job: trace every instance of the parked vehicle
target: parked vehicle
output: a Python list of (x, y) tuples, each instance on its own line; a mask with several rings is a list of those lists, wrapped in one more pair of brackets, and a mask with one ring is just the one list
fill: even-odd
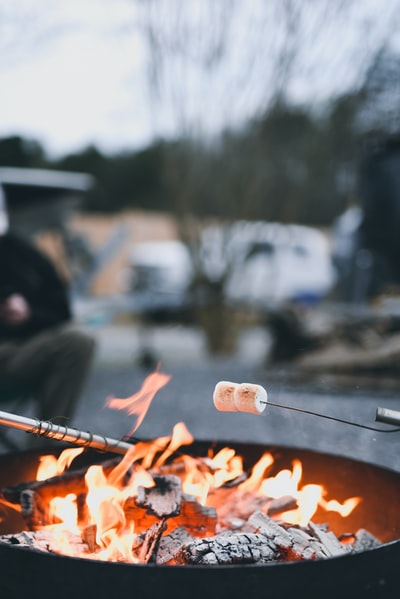
[[(324, 234), (316, 229), (302, 226), (260, 222), (252, 223), (240, 221), (228, 227), (215, 226), (204, 229), (197, 255), (203, 277), (211, 285), (222, 284), (227, 303), (264, 309), (283, 301), (320, 301), (332, 287), (334, 280), (334, 270), (331, 260), (328, 242)], [(138, 296), (157, 299), (173, 306), (180, 302), (183, 307), (193, 301), (191, 293), (194, 278), (196, 273), (189, 250), (180, 240), (137, 243), (130, 256), (131, 282), (130, 290)]]
[(318, 302), (330, 291), (334, 281), (334, 273), (328, 241), (322, 232), (314, 228), (297, 225), (286, 225), (275, 223), (260, 223), (248, 224), (238, 223), (236, 233), (239, 258), (227, 282), (226, 294), (230, 300), (266, 308), (287, 301)]

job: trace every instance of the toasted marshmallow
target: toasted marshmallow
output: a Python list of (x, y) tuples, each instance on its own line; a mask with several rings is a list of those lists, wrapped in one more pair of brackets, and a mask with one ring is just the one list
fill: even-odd
[(261, 414), (266, 408), (268, 398), (266, 390), (261, 385), (249, 383), (242, 383), (237, 388), (235, 392), (235, 406), (237, 411), (257, 414)]
[(226, 381), (221, 381), (216, 384), (213, 396), (214, 404), (217, 410), (227, 412), (244, 412), (256, 414), (261, 414), (266, 408), (268, 398), (266, 390), (261, 385), (249, 383), (237, 383)]
[(231, 382), (227, 381), (219, 381), (216, 385), (214, 390), (213, 397), (214, 404), (217, 410), (227, 412), (237, 411), (235, 404), (235, 392), (238, 386), (238, 383)]

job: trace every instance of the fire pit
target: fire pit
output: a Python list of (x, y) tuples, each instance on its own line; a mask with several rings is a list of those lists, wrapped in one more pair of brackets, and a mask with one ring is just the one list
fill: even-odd
[[(382, 543), (356, 553), (345, 553), (320, 559), (318, 555), (304, 560), (249, 563), (232, 563), (228, 565), (180, 564), (179, 559), (173, 566), (150, 562), (151, 548), (142, 553), (144, 563), (125, 563), (62, 555), (0, 542), (0, 557), (3, 573), (0, 580), (0, 596), (13, 599), (28, 594), (46, 599), (94, 596), (99, 599), (112, 596), (150, 598), (163, 594), (178, 599), (212, 597), (235, 599), (244, 595), (279, 598), (298, 596), (333, 598), (354, 597), (392, 598), (398, 595), (398, 568), (400, 556), (400, 519), (398, 510), (400, 495), (400, 473), (346, 458), (289, 447), (270, 447), (252, 444), (223, 443), (243, 457), (243, 466), (246, 473), (266, 452), (274, 456), (267, 475), (273, 477), (285, 470), (293, 471), (293, 464), (302, 463), (301, 485), (306, 486), (317, 482), (342, 504), (350, 497), (361, 497), (361, 501), (346, 518), (331, 510), (325, 511), (320, 507), (312, 518), (313, 522), (329, 525), (337, 537), (364, 529)], [(16, 486), (34, 480), (40, 457), (39, 453), (29, 452), (0, 456), (0, 489), (8, 489), (8, 498), (12, 501)], [(26, 521), (11, 503), (1, 507), (0, 535), (17, 536), (28, 527)], [(72, 472), (79, 472), (94, 464), (102, 464), (105, 469), (116, 456), (87, 450), (72, 463)], [(190, 457), (215, 455), (224, 448), (218, 444), (205, 441), (193, 443), (187, 453)], [(156, 506), (167, 513), (166, 525), (172, 508), (151, 498), (141, 487), (141, 508)], [(208, 511), (200, 514), (205, 519), (200, 537), (212, 537), (212, 523), (207, 525)], [(228, 506), (232, 479), (224, 484)], [(33, 514), (33, 529), (38, 528), (38, 516)], [(51, 451), (54, 456), (61, 451)]]

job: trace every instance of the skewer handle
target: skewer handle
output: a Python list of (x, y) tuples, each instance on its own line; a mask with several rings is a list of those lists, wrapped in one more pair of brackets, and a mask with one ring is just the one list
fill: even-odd
[(388, 424), (392, 424), (400, 426), (400, 411), (396, 411), (394, 410), (381, 407), (378, 407), (376, 411), (376, 421), (383, 422)]
[(102, 451), (107, 451), (124, 455), (132, 446), (132, 444), (119, 440), (110, 438), (84, 431), (55, 424), (35, 418), (31, 418), (11, 413), (0, 411), (0, 425), (12, 428), (41, 436), (82, 446), (89, 447)]

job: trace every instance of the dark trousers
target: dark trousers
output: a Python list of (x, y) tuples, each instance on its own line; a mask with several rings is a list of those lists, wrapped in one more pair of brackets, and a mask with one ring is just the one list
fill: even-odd
[(10, 390), (16, 396), (18, 392), (31, 395), (35, 400), (36, 406), (36, 416), (41, 419), (48, 420), (61, 424), (68, 425), (74, 414), (94, 355), (95, 343), (92, 337), (86, 333), (69, 325), (50, 329), (28, 340), (20, 341), (0, 341), (0, 395), (1, 389)]

